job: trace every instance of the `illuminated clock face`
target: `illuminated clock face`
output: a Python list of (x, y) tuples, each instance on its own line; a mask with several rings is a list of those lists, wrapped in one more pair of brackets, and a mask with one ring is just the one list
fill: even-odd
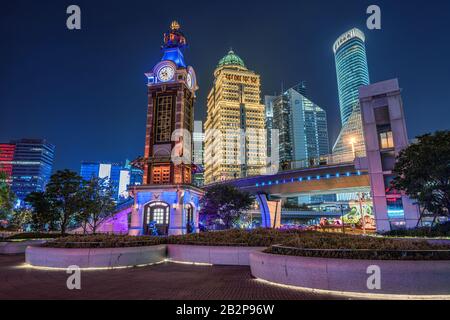
[(188, 72), (186, 80), (187, 81), (187, 85), (191, 90), (193, 87), (193, 79), (191, 74), (189, 73)]
[(158, 75), (157, 74), (159, 80), (162, 82), (166, 82), (172, 80), (175, 73), (175, 70), (170, 66), (164, 66), (159, 70)]

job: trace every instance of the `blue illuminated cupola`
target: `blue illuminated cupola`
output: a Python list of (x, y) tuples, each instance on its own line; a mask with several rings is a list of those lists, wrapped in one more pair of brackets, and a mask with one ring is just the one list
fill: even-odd
[(164, 45), (162, 46), (163, 54), (161, 61), (169, 60), (174, 62), (177, 66), (182, 68), (186, 68), (186, 65), (182, 51), (187, 45), (186, 39), (184, 35), (180, 30), (180, 26), (177, 21), (173, 21), (169, 32), (164, 34)]

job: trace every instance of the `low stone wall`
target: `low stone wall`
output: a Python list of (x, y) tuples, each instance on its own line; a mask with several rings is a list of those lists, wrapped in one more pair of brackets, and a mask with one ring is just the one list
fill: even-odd
[(66, 268), (70, 266), (75, 265), (81, 268), (103, 268), (128, 267), (163, 262), (166, 256), (166, 245), (158, 245), (156, 246), (116, 248), (99, 248), (73, 249), (59, 248), (37, 247), (28, 247), (26, 250), (26, 263), (34, 266), (54, 268)]
[(0, 242), (0, 254), (9, 255), (17, 254), (21, 254), (25, 253), (27, 247), (30, 246), (36, 245), (40, 245), (46, 242), (48, 240), (27, 240), (25, 241), (16, 241), (4, 242)]
[(215, 265), (233, 265), (248, 266), (250, 265), (250, 261), (249, 257), (251, 252), (263, 251), (266, 248), (258, 247), (238, 247), (216, 246), (206, 246), (184, 245), (176, 245), (168, 244), (168, 258), (173, 261), (196, 263), (205, 263)]
[[(249, 255), (252, 275), (257, 278), (280, 284), (295, 286), (305, 288), (345, 292), (379, 294), (406, 295), (450, 295), (450, 261), (379, 261), (315, 258), (267, 254), (260, 252), (254, 252)], [(368, 274), (368, 266), (379, 266), (381, 273), (381, 290), (368, 290), (367, 282), (372, 273)]]

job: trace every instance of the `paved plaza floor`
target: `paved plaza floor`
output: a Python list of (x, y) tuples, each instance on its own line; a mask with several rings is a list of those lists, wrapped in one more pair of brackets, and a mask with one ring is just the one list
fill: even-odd
[(330, 295), (316, 294), (262, 283), (252, 278), (249, 267), (225, 266), (201, 266), (167, 263), (144, 267), (95, 271), (81, 271), (81, 290), (68, 290), (66, 284), (68, 276), (65, 271), (41, 270), (24, 267), (24, 255), (6, 256), (0, 255), (0, 299), (114, 299), (209, 300), (319, 300), (337, 298)]

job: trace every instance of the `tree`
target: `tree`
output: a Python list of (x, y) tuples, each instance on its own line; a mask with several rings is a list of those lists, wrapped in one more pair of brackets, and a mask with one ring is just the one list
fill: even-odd
[(85, 182), (81, 193), (82, 201), (82, 208), (78, 215), (78, 221), (80, 222), (85, 233), (88, 228), (95, 234), (99, 226), (107, 219), (111, 217), (114, 212), (115, 204), (113, 197), (114, 192), (113, 187), (108, 180), (94, 177), (90, 180)]
[(201, 201), (202, 208), (200, 214), (206, 218), (207, 224), (220, 223), (227, 229), (229, 229), (239, 223), (243, 216), (245, 211), (250, 209), (254, 200), (249, 193), (240, 191), (239, 189), (229, 185), (219, 185), (208, 188), (205, 195)]
[(65, 234), (68, 225), (82, 209), (82, 186), (83, 180), (77, 173), (66, 169), (67, 170), (58, 171), (52, 175), (46, 189), (45, 194), (46, 198), (50, 201), (52, 209), (55, 213), (56, 222), (59, 223), (61, 234)]
[(33, 224), (33, 213), (31, 209), (24, 207), (20, 207), (22, 208), (18, 208), (13, 212), (12, 217), (11, 224), (16, 227), (20, 229), (25, 230), (26, 227)]
[(10, 187), (6, 173), (0, 171), (0, 219), (2, 219), (7, 220), (12, 213), (12, 208), (13, 210), (15, 200), (16, 198)]
[(33, 208), (31, 216), (31, 222), (33, 230), (42, 231), (47, 230), (53, 231), (57, 229), (56, 225), (58, 220), (58, 216), (53, 204), (46, 193), (42, 192), (32, 192), (25, 198), (25, 202), (29, 204)]
[(428, 134), (418, 137), (418, 142), (411, 145), (399, 154), (395, 168), (393, 172), (396, 176), (392, 184), (395, 189), (404, 191), (409, 197), (415, 200), (423, 208), (422, 217), (426, 211), (433, 214), (435, 218), (439, 215), (449, 215), (450, 211), (450, 131), (439, 131), (434, 134)]

